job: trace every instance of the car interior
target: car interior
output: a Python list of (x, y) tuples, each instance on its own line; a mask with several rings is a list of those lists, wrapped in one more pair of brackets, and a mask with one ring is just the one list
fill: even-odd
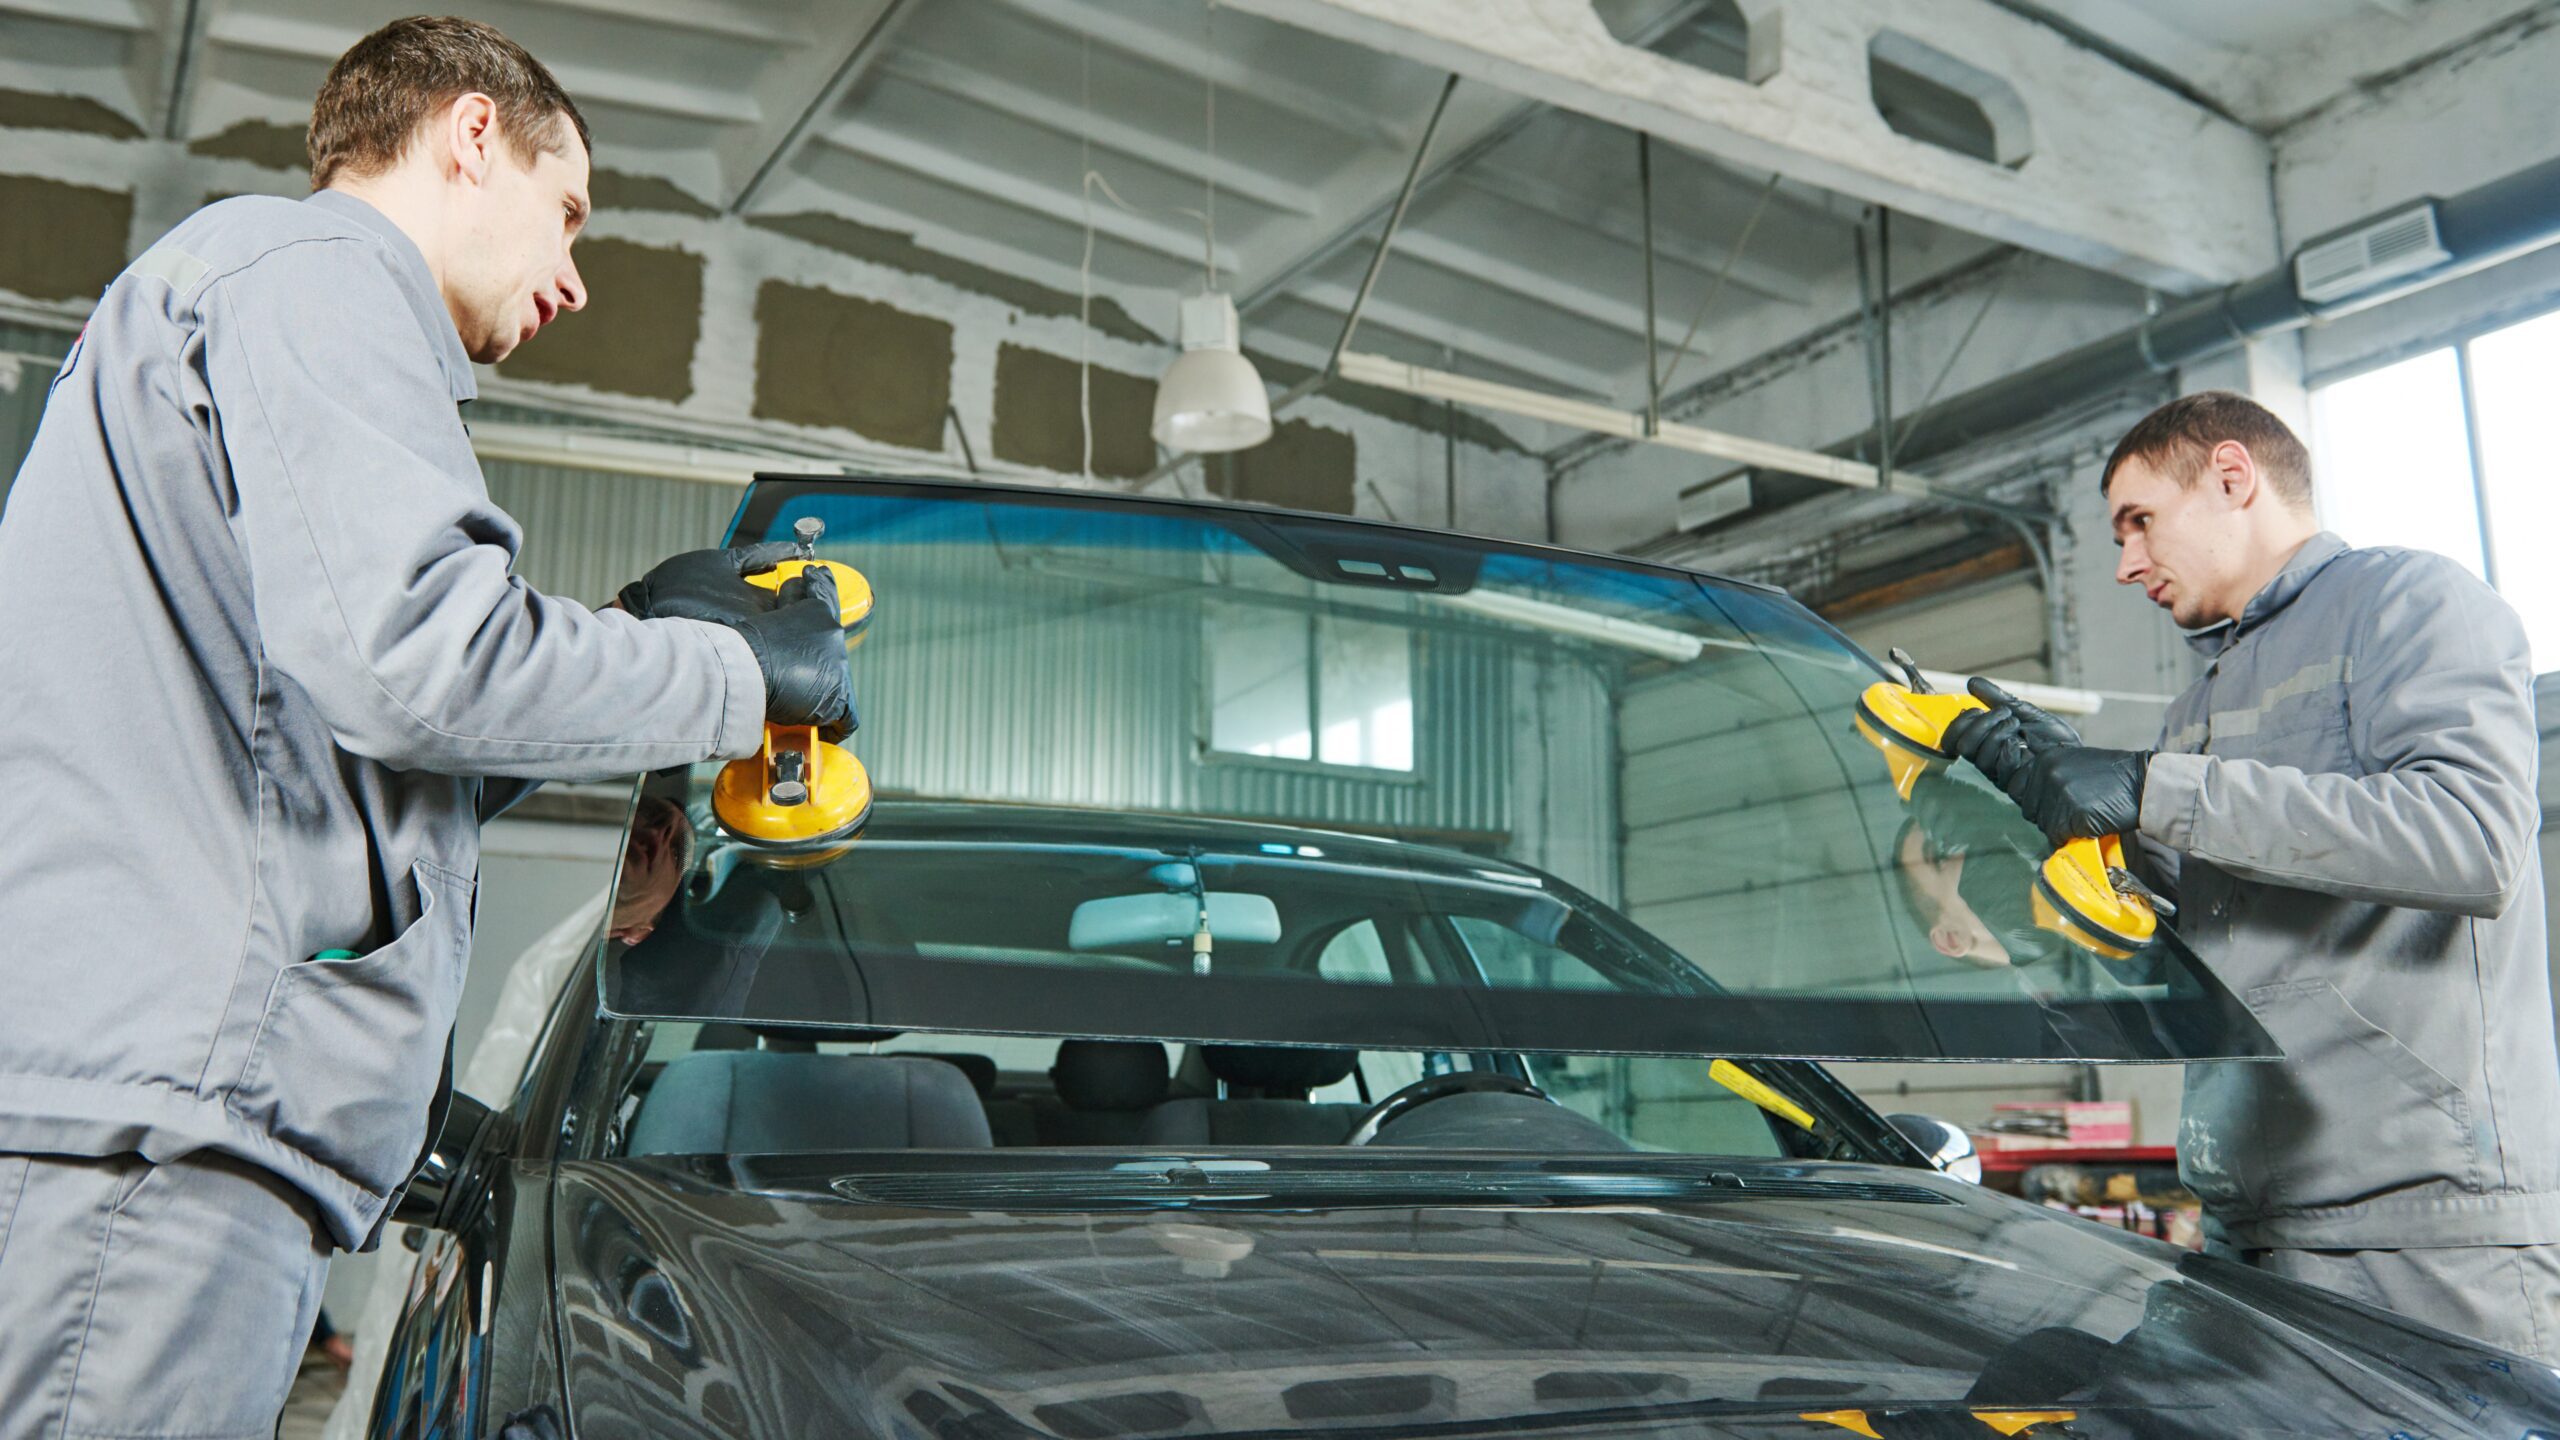
[[(637, 1079), (622, 1146), (626, 1155), (821, 1153), (909, 1149), (1060, 1147), (1146, 1148), (1325, 1147), (1347, 1144), (1378, 1101), (1427, 1075), (1502, 1070), (1494, 1056), (1100, 1039), (914, 1035), (834, 1028), (659, 1022)], [(1407, 1111), (1378, 1136), (1382, 1142), (1452, 1147), (1609, 1152), (1639, 1147), (1597, 1118), (1608, 1087), (1591, 1083), (1606, 1062), (1580, 1057), (1513, 1057), (1512, 1066), (1553, 1090), (1553, 1102), (1521, 1093), (1474, 1094)], [(1735, 1096), (1719, 1094), (1690, 1102), (1717, 1110), (1718, 1153), (1776, 1156), (1783, 1152), (1759, 1111)]]

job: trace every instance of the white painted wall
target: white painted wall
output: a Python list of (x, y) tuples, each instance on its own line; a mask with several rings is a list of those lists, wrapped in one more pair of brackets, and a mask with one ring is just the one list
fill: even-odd
[[(607, 209), (595, 214), (587, 235), (688, 250), (704, 259), (701, 337), (692, 358), (692, 395), (673, 404), (571, 385), (530, 382), (481, 368), (483, 398), (529, 404), (681, 436), (698, 436), (849, 460), (886, 469), (960, 473), (962, 446), (947, 434), (938, 452), (905, 451), (844, 430), (754, 419), (756, 290), (767, 279), (820, 287), (946, 321), (954, 328), (950, 396), (985, 475), (1025, 483), (1081, 484), (1078, 476), (1005, 465), (991, 456), (997, 349), (1009, 343), (1135, 375), (1158, 375), (1177, 353), (1172, 341), (1151, 345), (1088, 332), (1074, 317), (1031, 313), (944, 280), (858, 259), (733, 220), (645, 210)], [(202, 157), (168, 141), (117, 141), (63, 131), (0, 130), (0, 171), (135, 194), (129, 253), (138, 253), (214, 193), (267, 193), (297, 198), (308, 189), (304, 177), (242, 161)], [(1319, 395), (1288, 413), (1352, 435), (1359, 455), (1358, 513), (1432, 524), (1446, 522), (1444, 442), (1437, 429), (1417, 429)], [(1544, 464), (1527, 453), (1460, 444), (1458, 521), (1460, 527), (1502, 536), (1545, 537)], [(1137, 290), (1105, 283), (1096, 296), (1120, 301), (1141, 323), (1173, 336), (1174, 292)], [(76, 328), (87, 307), (0, 294), (0, 312)], [(656, 296), (605, 294), (594, 298), (597, 306), (651, 304)], [(1159, 485), (1163, 493), (1201, 488), (1197, 470)]]

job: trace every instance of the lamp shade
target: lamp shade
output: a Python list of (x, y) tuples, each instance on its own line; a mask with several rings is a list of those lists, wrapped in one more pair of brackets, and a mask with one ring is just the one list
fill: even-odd
[(1258, 371), (1240, 352), (1237, 341), (1237, 321), (1232, 302), (1224, 293), (1211, 292), (1182, 301), (1181, 328), (1184, 351), (1166, 371), (1157, 389), (1151, 435), (1160, 445), (1182, 453), (1215, 453), (1242, 449), (1265, 442), (1273, 431), (1268, 396)]

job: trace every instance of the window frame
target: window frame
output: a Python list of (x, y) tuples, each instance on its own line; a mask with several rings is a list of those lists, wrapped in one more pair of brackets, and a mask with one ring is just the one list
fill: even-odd
[[(2506, 312), (2438, 332), (2305, 378), (2304, 391), (2307, 400), (2332, 387), (2446, 349), (2454, 358), (2458, 398), (2463, 419), (2465, 452), (2474, 516), (2481, 539), (2482, 579), (2504, 598), (2505, 592), (2499, 582), (2495, 514), (2491, 501), (2483, 447), (2473, 348), (2475, 342), (2560, 313), (2560, 303), (2545, 303), (2521, 313)], [(2315, 473), (2320, 456), (2314, 453)]]

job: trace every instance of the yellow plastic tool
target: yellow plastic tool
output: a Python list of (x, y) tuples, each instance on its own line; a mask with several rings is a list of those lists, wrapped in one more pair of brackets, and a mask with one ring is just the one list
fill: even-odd
[(866, 624), (873, 607), (874, 596), (866, 577), (852, 567), (838, 562), (809, 559), (784, 560), (772, 570), (746, 576), (746, 582), (759, 588), (778, 591), (782, 584), (813, 566), (820, 566), (831, 572), (836, 583), (841, 621), (849, 634), (858, 633)]
[(1908, 801), (1919, 777), (1954, 760), (1955, 756), (1943, 748), (1943, 732), (1959, 713), (1989, 708), (1972, 695), (1927, 692), (1880, 680), (1866, 688), (1857, 701), (1853, 716), (1857, 731), (1883, 751), (1898, 797)]
[[(2157, 915), (2151, 900), (2130, 883), (2119, 837), (2069, 840), (2045, 859), (2035, 885), (2031, 908), (2038, 925), (2108, 960), (2124, 960), (2150, 943), (2157, 931)], [(1959, 713), (1989, 708), (1970, 694), (1943, 694), (1919, 688), (1915, 672), (1913, 687), (1880, 680), (1861, 693), (1852, 716), (1857, 731), (1883, 753), (1898, 796), (1908, 802), (1920, 776), (1951, 762), (1955, 756), (1944, 748), (1944, 731)]]
[[(2013, 1437), (2032, 1433), (2040, 1426), (2068, 1424), (2077, 1418), (2077, 1411), (2057, 1410), (2038, 1411), (1977, 1409), (1970, 1412), (1971, 1416), (2001, 1436)], [(1801, 1412), (1797, 1418), (1805, 1422), (1831, 1426), (1876, 1440), (1886, 1440), (1867, 1409), (1848, 1409), (1819, 1412)]]
[(2150, 943), (2157, 931), (2157, 915), (2149, 898), (2120, 889), (2114, 876), (2126, 870), (2121, 841), (2117, 836), (2071, 840), (2049, 856), (2040, 869), (2033, 898), (2033, 912), (2038, 926), (2059, 934), (2108, 960), (2124, 960)]
[[(847, 749), (822, 739), (814, 727), (768, 725), (758, 754), (731, 762), (717, 775), (711, 805), (723, 830), (748, 845), (785, 855), (827, 859), (846, 850), (868, 822), (874, 793), (866, 769)], [(848, 565), (814, 558), (814, 545), (824, 529), (820, 521), (805, 519), (796, 527), (804, 557), (785, 561), (772, 570), (745, 577), (750, 584), (772, 590), (816, 564), (833, 573), (841, 623), (849, 633), (859, 632), (872, 614), (874, 595), (867, 579)]]
[(1720, 1058), (1713, 1061), (1709, 1068), (1710, 1079), (1768, 1112), (1789, 1120), (1808, 1132), (1816, 1128), (1816, 1116), (1730, 1060)]

